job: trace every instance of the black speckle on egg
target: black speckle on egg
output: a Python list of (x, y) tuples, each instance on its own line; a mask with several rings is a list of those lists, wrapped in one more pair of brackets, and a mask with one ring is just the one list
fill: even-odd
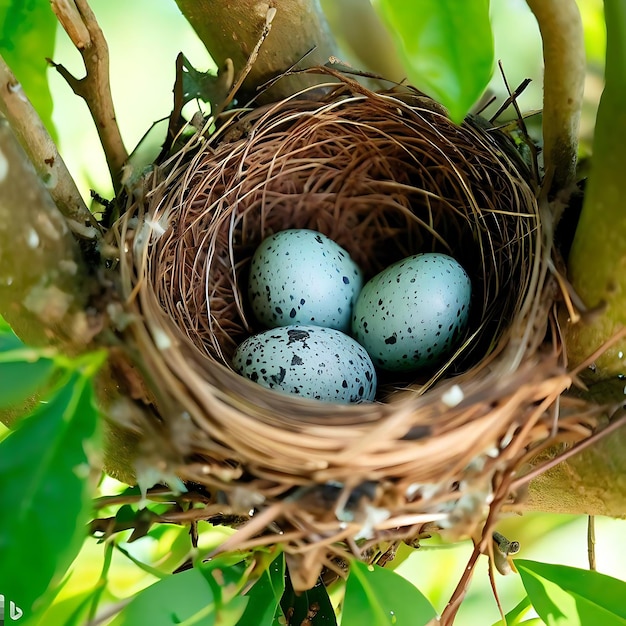
[[(291, 393), (304, 397), (336, 402), (349, 402), (351, 397), (358, 401), (370, 401), (374, 399), (376, 378), (373, 365), (365, 350), (354, 340), (336, 330), (317, 327), (294, 326), (278, 328), (249, 338), (238, 347), (233, 358), (233, 368), (251, 380), (276, 391)], [(372, 380), (360, 397), (357, 392), (363, 378)]]
[[(252, 310), (259, 321), (269, 327), (309, 323), (345, 331), (349, 329), (353, 305), (362, 285), (362, 274), (347, 252), (326, 236), (318, 232), (304, 229), (292, 229), (279, 232), (264, 240), (252, 257), (249, 276), (248, 293)], [(295, 301), (301, 303), (294, 308)], [(275, 307), (282, 309), (279, 314)]]

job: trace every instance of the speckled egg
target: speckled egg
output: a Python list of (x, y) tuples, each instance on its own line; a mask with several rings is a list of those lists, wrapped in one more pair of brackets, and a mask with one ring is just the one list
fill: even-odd
[(334, 329), (303, 325), (296, 325), (272, 329), (248, 338), (237, 349), (232, 362), (233, 367), (238, 373), (267, 388), (318, 400), (340, 403), (356, 403), (373, 400), (376, 392), (376, 373), (371, 360), (365, 349), (350, 337)]
[(298, 324), (328, 327), (347, 332), (349, 328), (354, 304), (362, 286), (362, 273), (347, 251), (322, 233), (306, 229), (291, 229), (279, 232), (265, 239), (254, 253), (251, 263), (248, 285), (248, 296), (254, 314), (261, 323), (270, 328)]
[(463, 267), (454, 259), (448, 255), (436, 253), (425, 253), (406, 258), (387, 268), (365, 284), (354, 307), (352, 323), (352, 334), (357, 341), (366, 348), (376, 366), (391, 371), (409, 370), (431, 366), (455, 349), (467, 325), (471, 295), (471, 282)]

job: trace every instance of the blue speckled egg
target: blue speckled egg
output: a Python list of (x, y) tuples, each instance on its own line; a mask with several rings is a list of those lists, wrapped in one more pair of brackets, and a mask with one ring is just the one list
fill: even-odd
[(248, 296), (254, 314), (261, 323), (270, 328), (298, 324), (328, 327), (347, 332), (349, 328), (354, 304), (362, 286), (362, 273), (346, 251), (328, 237), (314, 230), (300, 229), (292, 229), (279, 232), (265, 239), (254, 253), (251, 263), (248, 285)]
[(339, 403), (356, 403), (373, 400), (376, 392), (376, 373), (371, 360), (365, 349), (350, 337), (334, 329), (302, 325), (271, 329), (248, 338), (236, 350), (232, 363), (233, 367), (238, 373), (267, 388), (318, 400)]
[(352, 323), (352, 333), (355, 339), (366, 348), (376, 366), (391, 371), (410, 370), (434, 365), (456, 348), (467, 324), (471, 297), (471, 281), (463, 268), (453, 257), (438, 253), (425, 253), (406, 258), (390, 266), (365, 284), (354, 307)]

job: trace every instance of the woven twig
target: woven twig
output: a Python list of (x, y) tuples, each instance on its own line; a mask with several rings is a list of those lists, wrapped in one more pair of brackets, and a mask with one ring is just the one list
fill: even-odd
[[(207, 486), (224, 514), (254, 515), (222, 549), (281, 541), (290, 557), (295, 587), (302, 589), (316, 580), (323, 565), (330, 567), (350, 552), (367, 555), (378, 542), (415, 538), (428, 527), (451, 528), (458, 534), (472, 534), (496, 495), (499, 503), (508, 497), (498, 487), (539, 445), (566, 435), (571, 442), (589, 435), (594, 419), (582, 407), (556, 423), (554, 405), (572, 382), (563, 365), (557, 336), (545, 345), (549, 316), (556, 292), (549, 270), (552, 235), (548, 214), (541, 214), (522, 161), (495, 133), (473, 124), (453, 125), (437, 105), (411, 89), (402, 87), (376, 94), (336, 72), (322, 69), (336, 82), (264, 108), (230, 112), (207, 141), (199, 139), (155, 173), (145, 197), (135, 203), (114, 231), (121, 250), (121, 290), (134, 317), (125, 330), (125, 340), (139, 350), (140, 366), (152, 392), (143, 401), (156, 405), (164, 453), (159, 457), (152, 442), (150, 457), (184, 480)], [(244, 301), (246, 273), (252, 253), (265, 236), (287, 228), (312, 228), (323, 232), (347, 249), (368, 278), (402, 257), (425, 251), (443, 251), (455, 256), (470, 274), (475, 289), (469, 328), (461, 348), (439, 370), (410, 379), (384, 379), (375, 403), (343, 406), (304, 400), (262, 388), (233, 372), (228, 363), (237, 344), (258, 329)]]

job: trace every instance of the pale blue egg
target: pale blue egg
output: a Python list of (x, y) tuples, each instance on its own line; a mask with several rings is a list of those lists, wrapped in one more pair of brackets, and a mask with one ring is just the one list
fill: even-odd
[(471, 281), (463, 268), (453, 257), (438, 253), (425, 253), (406, 258), (389, 267), (367, 282), (360, 294), (354, 308), (352, 323), (352, 335), (367, 350), (376, 366), (386, 370), (399, 371), (434, 366), (457, 347), (467, 326), (471, 296)]
[(347, 251), (322, 233), (306, 229), (292, 229), (279, 232), (265, 239), (254, 253), (251, 263), (248, 284), (248, 296), (254, 314), (261, 323), (271, 328), (296, 324), (302, 324), (327, 327), (343, 331), (349, 330), (353, 307), (362, 286), (362, 273)]
[(373, 400), (376, 392), (376, 373), (371, 360), (365, 349), (350, 337), (337, 330), (313, 326), (296, 325), (271, 329), (246, 339), (236, 350), (232, 363), (233, 368), (241, 375), (267, 388), (308, 398), (337, 403), (359, 403)]

